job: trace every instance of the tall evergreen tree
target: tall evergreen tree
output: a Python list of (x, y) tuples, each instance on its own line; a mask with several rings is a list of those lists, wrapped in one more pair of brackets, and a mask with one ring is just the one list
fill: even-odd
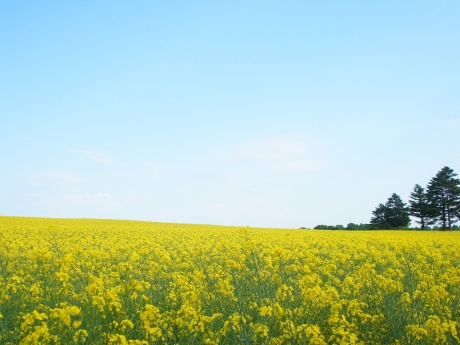
[(399, 229), (408, 227), (410, 223), (410, 219), (408, 207), (406, 205), (402, 200), (399, 195), (393, 193), (391, 197), (387, 201), (385, 205), (381, 204), (372, 212), (374, 216), (373, 216), (371, 220), (371, 224), (380, 229)]
[(391, 197), (388, 200), (386, 204), (387, 212), (386, 216), (391, 229), (395, 229), (404, 228), (408, 227), (410, 223), (410, 219), (408, 207), (403, 201), (399, 195), (393, 193)]
[(430, 210), (426, 194), (424, 188), (417, 184), (416, 184), (413, 191), (410, 195), (409, 204), (409, 211), (410, 215), (419, 219), (420, 220), (415, 221), (420, 225), (422, 230), (425, 229), (428, 223), (430, 214)]
[(374, 227), (378, 229), (388, 229), (388, 227), (385, 215), (386, 215), (386, 206), (383, 204), (379, 204), (374, 211), (372, 211), (373, 216), (370, 221), (370, 224)]
[(427, 187), (427, 197), (430, 208), (430, 214), (431, 222), (440, 224), (443, 230), (452, 230), (452, 225), (459, 220), (460, 206), (460, 180), (456, 178), (457, 174), (450, 167), (444, 166), (430, 181)]

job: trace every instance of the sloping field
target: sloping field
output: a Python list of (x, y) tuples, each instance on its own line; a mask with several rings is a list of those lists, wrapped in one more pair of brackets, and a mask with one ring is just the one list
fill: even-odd
[(48, 219), (0, 217), (0, 344), (457, 344), (460, 319), (460, 232), (398, 232), (394, 231), (356, 232), (264, 229), (101, 220)]

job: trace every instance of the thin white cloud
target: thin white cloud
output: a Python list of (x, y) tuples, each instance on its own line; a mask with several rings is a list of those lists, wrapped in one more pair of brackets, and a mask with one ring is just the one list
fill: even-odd
[(74, 186), (83, 182), (83, 178), (78, 174), (70, 172), (58, 171), (49, 171), (51, 172), (38, 173), (31, 175), (28, 180), (29, 184), (36, 186), (48, 186), (69, 187)]
[(121, 162), (111, 157), (107, 154), (101, 151), (95, 150), (76, 150), (75, 152), (81, 156), (89, 160), (100, 164), (109, 165), (117, 165)]
[(447, 120), (443, 121), (443, 124), (451, 128), (455, 128), (460, 129), (460, 119), (449, 119), (451, 120)]
[(150, 180), (160, 180), (162, 177), (162, 175), (158, 166), (156, 165), (158, 164), (150, 163), (150, 162), (142, 165), (141, 170), (144, 175), (145, 176)]
[(118, 205), (117, 200), (109, 193), (104, 193), (100, 192), (98, 193), (70, 194), (64, 195), (64, 201), (70, 205), (68, 206), (78, 207), (87, 206), (93, 207), (100, 208), (98, 207), (107, 208), (111, 208)]
[(269, 168), (278, 172), (288, 173), (293, 172), (310, 172), (319, 169), (324, 163), (324, 158), (319, 157), (318, 146), (299, 136), (277, 136), (279, 137), (266, 138), (248, 142), (242, 143), (230, 150), (228, 157), (232, 160), (244, 161), (246, 163), (255, 163)]

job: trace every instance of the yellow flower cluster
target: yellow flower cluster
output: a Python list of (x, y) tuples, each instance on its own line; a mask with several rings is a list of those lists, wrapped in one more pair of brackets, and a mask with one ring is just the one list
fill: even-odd
[(460, 233), (376, 231), (370, 232), (287, 230), (173, 224), (125, 221), (53, 219), (0, 217), (0, 345), (46, 345), (77, 344), (112, 345), (196, 344), (303, 344), (321, 345), (330, 344), (459, 344), (460, 317)]

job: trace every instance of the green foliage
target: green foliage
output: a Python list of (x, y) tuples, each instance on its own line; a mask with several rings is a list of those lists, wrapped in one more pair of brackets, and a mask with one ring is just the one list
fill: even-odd
[(364, 223), (358, 224), (352, 223), (348, 223), (346, 227), (346, 230), (369, 230), (373, 228), (371, 224), (362, 224)]
[[(399, 195), (393, 193), (385, 204), (379, 204), (372, 213), (370, 224), (362, 224), (348, 223), (346, 227), (342, 225), (330, 226), (332, 225), (318, 225), (313, 229), (334, 230), (364, 230), (387, 229), (428, 230), (460, 230), (459, 226), (455, 225), (460, 219), (460, 179), (456, 178), (457, 174), (450, 168), (445, 165), (429, 182), (426, 188), (416, 184), (409, 198), (408, 207), (402, 200)], [(410, 216), (416, 218), (415, 222), (420, 225), (420, 228), (409, 228), (410, 222)]]
[(387, 201), (385, 205), (381, 204), (372, 212), (373, 216), (371, 220), (371, 224), (375, 226), (375, 228), (380, 229), (407, 229), (410, 223), (410, 219), (408, 207), (406, 205), (402, 200), (398, 194), (394, 193)]
[(363, 224), (347, 223), (349, 224), (345, 227), (342, 225), (331, 226), (329, 225), (318, 225), (313, 229), (322, 230), (372, 230), (373, 226), (370, 224)]
[(426, 196), (427, 194), (428, 211), (430, 220), (430, 224), (440, 225), (443, 230), (452, 230), (452, 225), (459, 220), (460, 214), (460, 180), (456, 178), (457, 174), (450, 168), (445, 166), (430, 181), (427, 187)]
[(417, 184), (416, 184), (413, 191), (410, 195), (409, 205), (409, 211), (410, 215), (419, 219), (420, 220), (416, 220), (416, 223), (420, 224), (422, 230), (426, 229), (429, 220), (430, 214), (430, 207), (428, 203), (428, 199), (424, 188)]

